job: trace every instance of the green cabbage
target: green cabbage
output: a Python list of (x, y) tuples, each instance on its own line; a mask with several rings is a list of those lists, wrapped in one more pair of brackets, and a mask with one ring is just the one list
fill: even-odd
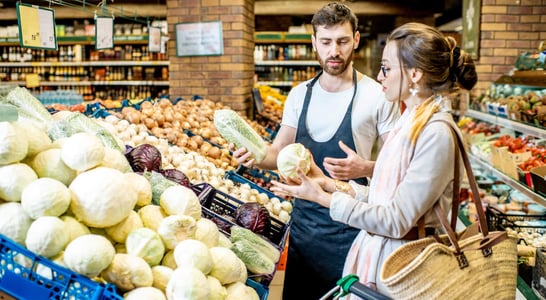
[(235, 144), (237, 148), (245, 148), (252, 153), (256, 163), (260, 163), (265, 157), (267, 150), (267, 146), (265, 142), (259, 134), (240, 116), (235, 111), (228, 109), (222, 109), (214, 111), (214, 125), (223, 138), (229, 142)]

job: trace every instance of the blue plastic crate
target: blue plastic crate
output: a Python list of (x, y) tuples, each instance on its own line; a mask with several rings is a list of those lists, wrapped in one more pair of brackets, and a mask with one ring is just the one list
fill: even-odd
[(258, 294), (260, 300), (266, 300), (268, 299), (269, 289), (263, 285), (250, 279), (247, 279), (246, 284), (247, 285), (255, 289)]
[[(198, 197), (202, 206), (202, 213), (203, 217), (213, 220), (221, 232), (228, 237), (230, 236), (230, 227), (236, 225), (234, 218), (234, 214), (238, 205), (242, 204), (243, 202), (216, 189), (207, 183), (203, 183), (192, 186), (193, 190), (199, 195)], [(284, 223), (272, 216), (270, 229), (262, 236), (276, 247), (279, 251), (283, 251), (288, 237), (289, 225)], [(276, 270), (270, 274), (249, 274), (249, 278), (267, 288), (273, 279)]]
[(94, 300), (123, 299), (123, 297), (117, 293), (115, 285), (99, 283), (59, 265), (44, 257), (35, 254), (15, 242), (0, 234), (0, 290), (6, 294), (17, 299), (26, 299), (30, 300), (39, 299), (90, 299)]

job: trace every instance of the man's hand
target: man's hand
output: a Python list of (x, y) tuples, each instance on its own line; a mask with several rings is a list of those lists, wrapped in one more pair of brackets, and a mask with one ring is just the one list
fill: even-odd
[(341, 141), (339, 141), (339, 147), (347, 154), (347, 158), (336, 158), (326, 157), (323, 162), (324, 168), (332, 178), (340, 180), (347, 180), (371, 176), (373, 171), (374, 162), (368, 161), (359, 156), (356, 152), (351, 149)]
[(232, 155), (238, 162), (240, 164), (246, 167), (251, 167), (255, 164), (255, 159), (251, 158), (252, 154), (251, 152), (247, 151), (247, 149), (243, 147), (238, 149), (235, 149), (235, 145), (231, 142), (228, 146), (228, 150), (232, 151)]

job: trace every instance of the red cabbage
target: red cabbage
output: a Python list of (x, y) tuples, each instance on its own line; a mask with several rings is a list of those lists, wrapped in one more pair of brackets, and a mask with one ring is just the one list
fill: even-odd
[(181, 185), (186, 187), (191, 188), (191, 184), (189, 179), (182, 171), (172, 168), (174, 169), (163, 169), (159, 171), (164, 177)]
[(271, 220), (269, 212), (265, 206), (256, 202), (248, 202), (242, 204), (236, 208), (235, 215), (235, 222), (239, 225), (252, 231), (257, 234), (266, 235), (270, 229), (271, 225)]
[(159, 171), (162, 166), (162, 159), (160, 151), (152, 145), (148, 144), (142, 144), (129, 150), (125, 155), (130, 165), (134, 172), (155, 171)]

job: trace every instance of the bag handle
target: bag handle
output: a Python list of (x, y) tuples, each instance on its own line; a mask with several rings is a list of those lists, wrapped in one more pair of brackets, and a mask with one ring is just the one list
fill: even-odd
[[(492, 247), (504, 240), (508, 237), (506, 232), (496, 232), (490, 235), (489, 231), (478, 188), (464, 145), (452, 124), (444, 120), (437, 120), (447, 124), (451, 130), (451, 133), (455, 143), (456, 150), (455, 152), (457, 156), (460, 154), (462, 158), (477, 211), (478, 217), (479, 230), (483, 237), (479, 247), (481, 249), (484, 256), (488, 256), (492, 254)], [(459, 245), (453, 224), (453, 217), (458, 210), (458, 192), (454, 192), (452, 202), (452, 224), (449, 224), (445, 215), (438, 201), (434, 206), (435, 212), (449, 238), (451, 243), (455, 249), (455, 255), (461, 268), (468, 266), (468, 262), (464, 254)], [(455, 168), (454, 189), (459, 188), (458, 177), (459, 173), (458, 171), (459, 167), (457, 158), (455, 158)]]

